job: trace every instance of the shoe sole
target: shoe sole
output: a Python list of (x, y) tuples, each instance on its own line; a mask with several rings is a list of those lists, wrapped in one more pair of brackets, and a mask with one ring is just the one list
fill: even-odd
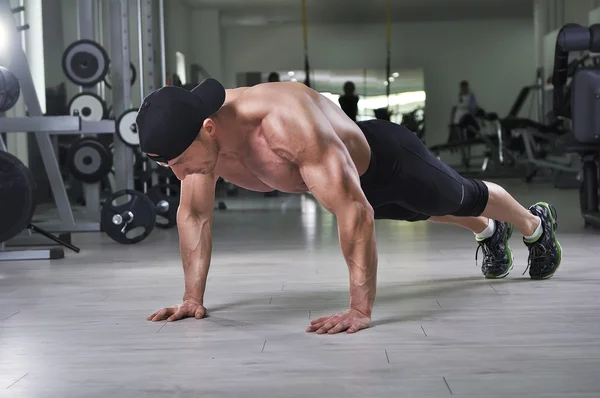
[(508, 246), (508, 241), (512, 235), (514, 228), (512, 224), (506, 222), (507, 228), (507, 232), (505, 235), (504, 243), (506, 248), (507, 254), (510, 260), (510, 265), (506, 271), (502, 274), (498, 275), (490, 275), (492, 274), (485, 275), (485, 279), (502, 279), (509, 275), (514, 267), (514, 256), (512, 251), (509, 245)]
[(553, 239), (557, 248), (558, 256), (558, 261), (556, 266), (550, 274), (540, 277), (536, 275), (530, 275), (531, 279), (542, 280), (550, 279), (556, 272), (560, 266), (562, 259), (562, 247), (556, 237), (556, 231), (558, 227), (558, 218), (556, 210), (554, 206), (548, 203), (544, 202), (539, 202), (534, 205), (545, 207), (549, 211), (552, 222), (552, 229)]

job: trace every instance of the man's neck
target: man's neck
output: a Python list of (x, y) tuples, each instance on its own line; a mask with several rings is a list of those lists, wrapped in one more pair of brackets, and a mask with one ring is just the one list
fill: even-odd
[(235, 102), (228, 98), (217, 114), (215, 120), (216, 127), (219, 132), (217, 140), (221, 154), (226, 155), (234, 155), (240, 153), (240, 148), (244, 148), (244, 142), (247, 136), (245, 129), (243, 128), (244, 124), (241, 120), (236, 108)]

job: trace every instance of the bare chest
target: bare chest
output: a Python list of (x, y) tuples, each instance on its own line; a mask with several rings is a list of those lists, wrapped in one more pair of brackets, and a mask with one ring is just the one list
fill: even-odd
[(283, 192), (298, 193), (307, 191), (307, 188), (297, 167), (297, 166), (273, 152), (266, 144), (259, 141), (252, 143), (244, 153), (244, 155), (230, 156), (224, 156), (219, 159), (217, 170), (218, 174), (228, 181), (243, 188), (255, 191), (265, 191), (278, 190)]

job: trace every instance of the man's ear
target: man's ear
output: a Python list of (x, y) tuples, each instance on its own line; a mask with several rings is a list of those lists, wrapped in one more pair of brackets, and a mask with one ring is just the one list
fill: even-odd
[(211, 136), (214, 135), (215, 131), (215, 122), (210, 118), (208, 118), (204, 120), (202, 128)]

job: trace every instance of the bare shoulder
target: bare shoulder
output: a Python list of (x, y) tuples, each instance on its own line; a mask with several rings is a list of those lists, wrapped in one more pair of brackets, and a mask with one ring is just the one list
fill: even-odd
[(328, 121), (317, 106), (309, 101), (301, 101), (292, 108), (273, 109), (263, 120), (261, 126), (262, 133), (271, 149), (281, 156), (294, 162), (300, 161), (318, 155), (337, 138)]

